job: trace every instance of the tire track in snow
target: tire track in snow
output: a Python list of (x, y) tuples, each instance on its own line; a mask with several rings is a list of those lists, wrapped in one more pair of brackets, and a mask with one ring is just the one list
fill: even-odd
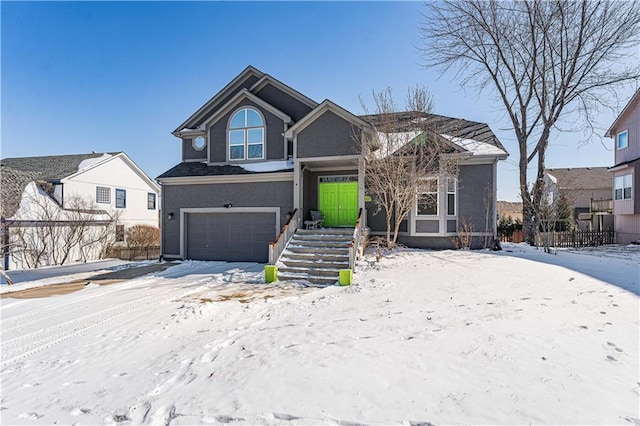
[[(0, 351), (2, 358), (0, 366), (4, 367), (15, 361), (48, 348), (75, 336), (83, 334), (87, 331), (117, 319), (123, 316), (132, 314), (150, 304), (153, 300), (153, 306), (173, 300), (175, 296), (174, 292), (183, 289), (179, 288), (170, 288), (159, 293), (155, 293), (147, 296), (140, 297), (135, 293), (126, 293), (127, 301), (118, 303), (81, 317), (48, 327), (0, 343)], [(149, 289), (140, 289), (140, 293)]]
[[(160, 277), (154, 276), (131, 280), (123, 284), (127, 286), (115, 285), (110, 289), (106, 288), (97, 294), (75, 297), (71, 300), (63, 303), (58, 303), (52, 300), (52, 304), (21, 314), (2, 319), (2, 333), (5, 335), (28, 327), (39, 322), (46, 322), (50, 323), (51, 320), (62, 315), (67, 315), (74, 310), (79, 311), (88, 308), (80, 302), (90, 302), (97, 298), (101, 298), (124, 290), (128, 290), (148, 284)], [(203, 278), (192, 283), (195, 285), (201, 285), (211, 280), (208, 278)], [(177, 276), (183, 276), (185, 273), (178, 273)], [(205, 268), (196, 268), (196, 272)], [(162, 278), (168, 278), (163, 275)]]
[(26, 328), (38, 322), (50, 320), (62, 314), (69, 314), (70, 312), (82, 310), (88, 307), (81, 302), (88, 302), (98, 298), (102, 298), (107, 295), (115, 293), (122, 290), (121, 288), (117, 288), (110, 290), (105, 290), (97, 294), (89, 295), (81, 297), (76, 297), (69, 301), (62, 303), (57, 303), (54, 301), (49, 305), (21, 314), (12, 316), (8, 318), (2, 318), (3, 325), (2, 330), (3, 334), (8, 334), (18, 330)]

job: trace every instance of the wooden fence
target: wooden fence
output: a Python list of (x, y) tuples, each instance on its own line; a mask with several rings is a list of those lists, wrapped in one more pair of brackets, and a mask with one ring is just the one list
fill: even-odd
[(501, 242), (505, 242), (520, 243), (524, 241), (523, 231), (521, 230), (517, 230), (510, 234), (511, 235), (504, 234), (500, 234), (500, 240)]
[(580, 247), (599, 246), (614, 243), (614, 232), (610, 230), (606, 231), (587, 231), (575, 230), (577, 231), (563, 232), (559, 232), (539, 233), (536, 241), (538, 246), (544, 246), (545, 241), (551, 247), (570, 247), (575, 248)]
[(160, 246), (153, 246), (151, 247), (110, 247), (107, 252), (107, 257), (111, 258), (115, 258), (132, 261), (133, 260), (150, 260), (159, 259), (160, 255)]

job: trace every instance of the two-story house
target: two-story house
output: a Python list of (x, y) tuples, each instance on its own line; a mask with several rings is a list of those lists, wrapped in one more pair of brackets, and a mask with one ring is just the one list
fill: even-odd
[[(12, 269), (50, 264), (53, 260), (48, 253), (59, 251), (57, 245), (70, 245), (69, 239), (73, 231), (52, 236), (53, 231), (76, 226), (80, 220), (96, 227), (113, 217), (117, 217), (110, 240), (117, 243), (124, 242), (127, 228), (136, 225), (146, 225), (158, 227), (160, 187), (140, 169), (124, 152), (31, 157), (1, 159), (0, 174), (2, 197), (2, 216), (4, 245), (9, 247), (5, 252), (5, 266)], [(68, 260), (89, 260), (102, 254), (98, 251), (83, 247), (82, 253), (69, 253)], [(44, 250), (36, 264), (27, 265), (24, 254), (19, 250)], [(33, 243), (28, 248), (14, 240), (19, 237), (25, 240), (33, 236)], [(91, 244), (87, 241), (78, 244)]]
[(615, 157), (614, 166), (608, 170), (613, 173), (613, 210), (615, 226), (616, 241), (621, 244), (628, 244), (634, 242), (640, 242), (640, 88), (636, 92), (606, 133), (608, 137), (614, 138)]
[(612, 189), (613, 178), (607, 167), (579, 167), (577, 168), (563, 168), (545, 169), (545, 179), (546, 189), (554, 200), (562, 193), (570, 205), (572, 212), (572, 218), (579, 229), (596, 231), (613, 230), (613, 217), (611, 209), (612, 199)]
[[(162, 190), (162, 253), (165, 258), (267, 262), (268, 246), (295, 211), (308, 220), (312, 211), (320, 211), (325, 217), (324, 228), (354, 227), (360, 214), (373, 234), (385, 232), (383, 214), (374, 215), (370, 196), (367, 192), (360, 139), (376, 131), (376, 116), (358, 116), (328, 100), (318, 103), (250, 65), (173, 131), (182, 146), (182, 159), (177, 165), (158, 177)], [(450, 247), (463, 218), (473, 224), (475, 237), (496, 235), (496, 180), (497, 162), (508, 154), (486, 124), (439, 116), (431, 116), (442, 123), (443, 136), (462, 156), (456, 176), (434, 176), (428, 194), (416, 194), (417, 202), (424, 197), (429, 202), (418, 202), (401, 229), (399, 242), (413, 247)]]

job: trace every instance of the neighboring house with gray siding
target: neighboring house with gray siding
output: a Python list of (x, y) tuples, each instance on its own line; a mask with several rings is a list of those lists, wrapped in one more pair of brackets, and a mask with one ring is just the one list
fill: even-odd
[(615, 156), (614, 165), (609, 170), (613, 175), (613, 210), (615, 226), (616, 241), (621, 244), (626, 244), (634, 242), (640, 242), (640, 89), (638, 89), (620, 114), (605, 135), (614, 139)]
[[(385, 231), (382, 213), (375, 214), (365, 187), (365, 178), (359, 139), (376, 131), (376, 115), (357, 116), (328, 100), (318, 103), (250, 65), (171, 133), (182, 142), (182, 158), (180, 163), (157, 178), (162, 187), (162, 256), (168, 258), (265, 262), (268, 258), (268, 246), (294, 211), (301, 212), (303, 219), (310, 219), (310, 210), (322, 210), (326, 227), (353, 227), (361, 210), (366, 212), (364, 217), (373, 234)], [(428, 114), (424, 118), (437, 122), (440, 133), (461, 155), (457, 176), (440, 176), (436, 199), (439, 206), (435, 215), (411, 213), (401, 228), (399, 242), (417, 247), (450, 247), (463, 220), (472, 224), (476, 236), (494, 236), (496, 232), (496, 179), (497, 161), (506, 158), (507, 152), (486, 124)], [(453, 202), (456, 207), (444, 208)]]

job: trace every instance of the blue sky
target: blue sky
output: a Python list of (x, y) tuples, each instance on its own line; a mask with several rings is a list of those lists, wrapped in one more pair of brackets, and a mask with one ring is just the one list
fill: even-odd
[[(489, 123), (512, 156), (499, 166), (498, 199), (518, 201), (517, 146), (498, 105), (485, 96), (466, 91), (455, 81), (420, 66), (418, 27), (424, 18), (420, 14), (424, 7), (421, 2), (276, 3), (272, 2), (1, 2), (1, 158), (97, 152), (124, 151), (149, 175), (154, 178), (180, 161), (180, 143), (169, 133), (249, 64), (275, 77), (318, 102), (328, 98), (355, 113), (362, 113), (358, 97), (391, 86), (401, 103), (408, 86), (419, 84), (428, 87), (436, 100), (435, 113)], [(554, 136), (547, 158), (547, 167), (609, 166), (613, 164), (612, 139), (596, 137), (576, 148), (586, 137), (580, 131)], [(615, 118), (614, 112), (604, 111), (595, 124), (605, 130)], [(620, 94), (619, 111), (633, 94), (633, 87)]]

